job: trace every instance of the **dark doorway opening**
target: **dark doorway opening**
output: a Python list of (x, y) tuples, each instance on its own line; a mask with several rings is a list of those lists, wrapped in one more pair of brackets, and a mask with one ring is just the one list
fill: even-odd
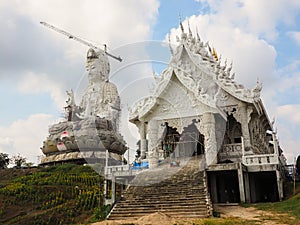
[(209, 190), (211, 197), (213, 203), (236, 203), (240, 202), (240, 196), (238, 179), (238, 175), (237, 170), (232, 170), (230, 171), (224, 171), (208, 172), (208, 178)]
[(186, 157), (190, 157), (204, 154), (205, 150), (204, 142), (205, 138), (198, 130), (195, 124), (197, 120), (193, 120), (193, 123), (184, 128), (182, 133), (180, 135), (176, 128), (169, 126), (167, 122), (163, 125), (167, 128), (165, 128), (165, 133), (161, 143), (161, 147), (164, 152), (164, 158), (170, 157), (175, 158)]
[(178, 143), (180, 139), (180, 135), (177, 131), (177, 128), (170, 127), (167, 122), (164, 124), (165, 128), (165, 135), (162, 140), (161, 145), (162, 150), (164, 150), (164, 158), (170, 157), (170, 156), (175, 150)]
[(250, 191), (251, 201), (252, 203), (259, 202), (274, 202), (279, 200), (278, 191), (277, 180), (276, 175), (276, 171), (267, 171), (265, 172), (257, 172), (249, 173)]
[(204, 143), (204, 135), (200, 133), (195, 124), (196, 122), (197, 121), (193, 120), (193, 123), (184, 128), (184, 129), (181, 136), (181, 142), (185, 142), (184, 141), (193, 143), (191, 147), (193, 148), (191, 152), (191, 156), (194, 156), (204, 154), (205, 150)]

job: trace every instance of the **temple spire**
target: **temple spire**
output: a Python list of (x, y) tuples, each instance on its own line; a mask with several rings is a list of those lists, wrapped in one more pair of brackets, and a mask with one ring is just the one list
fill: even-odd
[(184, 34), (184, 27), (183, 27), (181, 15), (179, 13), (180, 25), (181, 30)]
[(201, 40), (198, 32), (198, 28), (196, 26), (196, 30), (197, 40), (198, 41), (200, 42)]
[(215, 49), (213, 46), (212, 53), (212, 54), (216, 61), (218, 61), (218, 57)]
[(189, 19), (188, 21), (188, 25), (189, 35), (192, 35), (192, 32), (190, 26)]
[(174, 52), (172, 47), (171, 46), (170, 34), (168, 34), (168, 42), (170, 51), (172, 56), (174, 56)]

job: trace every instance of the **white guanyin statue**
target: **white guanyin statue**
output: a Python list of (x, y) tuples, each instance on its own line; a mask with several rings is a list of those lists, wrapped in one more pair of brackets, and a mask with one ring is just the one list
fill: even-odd
[(120, 99), (118, 94), (117, 87), (113, 83), (109, 82), (109, 75), (110, 67), (107, 55), (102, 51), (97, 52), (91, 48), (87, 54), (86, 71), (87, 69), (88, 75), (89, 85), (85, 91), (80, 104), (81, 114), (78, 115), (81, 119), (90, 117), (91, 116), (97, 116), (112, 121), (112, 124), (115, 130), (118, 130), (118, 124), (120, 112)]
[(67, 106), (65, 107), (66, 115), (66, 120), (50, 126), (49, 131), (49, 135), (43, 143), (42, 152), (46, 155), (41, 162), (41, 164), (48, 165), (58, 162), (65, 162), (70, 161), (84, 163), (84, 162), (99, 163), (105, 163), (106, 154), (105, 151), (108, 150), (113, 160), (120, 161), (125, 151), (127, 150), (126, 143), (118, 132), (118, 128), (120, 112), (120, 99), (118, 94), (117, 87), (113, 83), (109, 82), (109, 77), (110, 67), (108, 58), (104, 51), (97, 51), (88, 49), (86, 67), (89, 83), (84, 93), (81, 101), (79, 105), (75, 104), (74, 94), (72, 90), (67, 92), (68, 99), (66, 100)]

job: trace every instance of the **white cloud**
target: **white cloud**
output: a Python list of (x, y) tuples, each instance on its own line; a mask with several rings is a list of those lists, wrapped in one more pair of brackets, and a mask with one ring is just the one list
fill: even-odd
[(47, 136), (48, 130), (48, 126), (54, 121), (54, 117), (52, 115), (42, 114), (36, 114), (32, 115), (25, 120), (18, 120), (6, 127), (0, 126), (0, 151), (8, 153), (10, 157), (19, 153), (29, 161), (37, 164), (37, 156), (42, 155), (40, 148), (42, 146), (43, 142)]
[(298, 96), (300, 93), (300, 60), (295, 60), (288, 65), (278, 70), (277, 72), (281, 78), (280, 83), (278, 84), (279, 90), (278, 88), (277, 92), (283, 94), (289, 91), (292, 91), (295, 97), (296, 102), (298, 100)]
[(294, 42), (295, 41), (297, 45), (300, 45), (300, 32), (295, 31), (292, 31), (287, 33), (293, 40), (294, 38)]
[[(291, 104), (287, 105), (279, 106), (277, 109), (277, 115), (283, 119), (287, 120), (292, 124), (296, 125), (300, 125), (300, 104), (294, 104), (292, 106)], [(300, 135), (299, 136), (300, 138)]]
[(56, 82), (52, 81), (46, 74), (36, 74), (32, 72), (28, 72), (22, 77), (17, 85), (18, 91), (22, 92), (20, 93), (30, 94), (49, 93), (55, 104), (58, 108), (58, 109), (62, 109), (65, 105), (66, 94), (61, 90), (63, 90), (62, 85), (61, 83), (56, 81)]
[(0, 137), (0, 149), (11, 148), (13, 146), (14, 142), (14, 140), (12, 138), (8, 137)]
[(284, 117), (284, 119), (280, 114), (278, 120), (282, 120), (281, 121), (278, 125), (278, 133), (279, 141), (280, 145), (283, 150), (283, 153), (287, 159), (288, 163), (290, 164), (294, 162), (294, 157), (297, 157), (300, 153), (299, 149), (300, 143), (300, 137), (298, 133), (299, 131), (299, 123), (298, 121), (298, 125), (293, 123), (294, 122), (290, 121), (288, 117)]
[[(18, 83), (21, 78), (24, 84), (20, 84), (20, 90), (34, 92), (46, 91), (47, 92), (51, 89), (52, 98), (56, 100), (55, 104), (59, 104), (59, 100), (66, 89), (76, 89), (78, 85), (81, 85), (81, 79), (84, 72), (85, 57), (88, 47), (74, 41), (70, 40), (66, 37), (39, 24), (40, 21), (46, 21), (81, 38), (96, 41), (101, 48), (103, 43), (107, 43), (110, 51), (123, 44), (143, 40), (147, 40), (151, 37), (152, 27), (155, 23), (159, 5), (157, 0), (142, 1), (130, 0), (125, 2), (121, 0), (113, 1), (106, 0), (100, 1), (95, 0), (87, 1), (71, 1), (73, 0), (60, 1), (44, 0), (46, 1), (26, 0), (21, 2), (17, 0), (14, 0), (0, 4), (0, 30), (2, 34), (0, 40), (0, 46), (5, 54), (0, 54), (0, 79), (16, 79)], [(29, 77), (31, 81), (26, 81), (23, 74)], [(35, 86), (39, 83), (46, 86)]]
[(36, 26), (40, 26), (40, 32), (58, 42), (64, 43), (66, 47), (66, 57), (73, 60), (73, 57), (81, 57), (86, 51), (86, 47), (71, 41), (56, 32), (43, 27), (39, 23), (41, 20), (49, 23), (84, 39), (91, 40), (101, 45), (105, 43), (112, 48), (125, 43), (148, 39), (151, 35), (151, 26), (155, 23), (159, 5), (157, 0), (142, 1), (134, 0), (125, 1), (119, 0), (113, 1), (105, 0), (99, 1), (95, 0), (85, 1), (76, 1), (70, 0), (60, 1), (44, 0), (46, 1), (28, 0), (20, 1), (14, 0), (7, 2), (7, 7), (14, 8), (17, 13), (28, 18), (36, 24)]
[(219, 22), (224, 25), (229, 24), (234, 24), (234, 26), (243, 30), (247, 32), (252, 33), (258, 36), (261, 36), (270, 40), (274, 40), (277, 36), (278, 32), (277, 29), (278, 23), (282, 22), (286, 24), (293, 24), (295, 17), (299, 11), (300, 7), (300, 2), (297, 0), (292, 0), (288, 1), (282, 0), (271, 0), (273, 1), (265, 0), (254, 1), (252, 0), (200, 0), (200, 2), (210, 9), (210, 15), (216, 15)]

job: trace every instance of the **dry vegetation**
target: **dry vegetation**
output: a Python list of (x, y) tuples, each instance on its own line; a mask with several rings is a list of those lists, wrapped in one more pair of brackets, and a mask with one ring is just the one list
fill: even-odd
[[(0, 224), (88, 224), (97, 221), (105, 216), (106, 212), (104, 208), (99, 209), (98, 205), (103, 203), (102, 195), (102, 180), (92, 168), (65, 164), (67, 165), (37, 169), (0, 169)], [(252, 224), (266, 224), (270, 225), (283, 224), (300, 224), (300, 193), (282, 202), (254, 204), (249, 205), (215, 208), (219, 212), (222, 218), (192, 219), (180, 219), (172, 218), (167, 215), (158, 212), (141, 218), (135, 221), (103, 221), (95, 224), (151, 224), (155, 225), (174, 224), (204, 224), (208, 225), (213, 224), (219, 225)], [(300, 185), (296, 191), (300, 192)]]
[(0, 224), (68, 224), (83, 223), (87, 221), (93, 214), (95, 210), (103, 201), (101, 193), (102, 181), (97, 173), (89, 167), (66, 164), (62, 166), (37, 169), (6, 169), (0, 170)]

